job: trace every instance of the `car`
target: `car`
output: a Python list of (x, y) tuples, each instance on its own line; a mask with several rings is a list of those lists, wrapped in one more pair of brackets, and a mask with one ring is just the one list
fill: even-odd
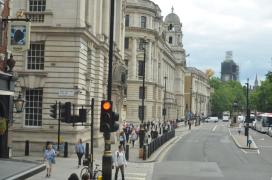
[(210, 117), (209, 117), (205, 119), (205, 122), (218, 122), (219, 121), (218, 117), (214, 116)]
[(269, 127), (267, 133), (268, 135), (272, 137), (272, 127)]

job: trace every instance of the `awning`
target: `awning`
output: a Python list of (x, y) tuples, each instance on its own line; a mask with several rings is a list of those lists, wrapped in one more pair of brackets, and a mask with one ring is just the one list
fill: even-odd
[(8, 91), (0, 90), (0, 95), (5, 95), (14, 96), (14, 92), (12, 91)]

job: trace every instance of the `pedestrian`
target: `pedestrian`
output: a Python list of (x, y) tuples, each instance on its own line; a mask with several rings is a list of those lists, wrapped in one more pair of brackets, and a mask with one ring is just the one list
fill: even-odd
[(122, 145), (124, 149), (125, 147), (126, 137), (124, 131), (122, 131), (121, 133), (120, 131), (119, 139), (120, 145)]
[(48, 143), (47, 148), (44, 153), (44, 161), (46, 165), (46, 173), (47, 171), (46, 177), (50, 177), (51, 176), (52, 168), (52, 164), (55, 164), (55, 160), (56, 154), (55, 150), (52, 148), (52, 144), (50, 143)]
[(122, 180), (125, 180), (124, 173), (124, 166), (127, 166), (127, 162), (125, 156), (124, 150), (122, 145), (119, 145), (118, 150), (115, 152), (114, 157), (114, 165), (116, 169), (115, 174), (115, 180), (117, 180), (118, 176), (119, 169), (121, 170)]
[(137, 137), (138, 137), (136, 132), (134, 128), (133, 129), (131, 135), (131, 140), (133, 148), (135, 143), (136, 139), (137, 141)]
[(78, 168), (79, 168), (81, 164), (81, 160), (83, 155), (85, 152), (85, 147), (83, 143), (82, 144), (82, 139), (79, 139), (78, 143), (75, 145), (75, 151), (77, 155), (78, 159)]
[(190, 131), (191, 129), (191, 124), (192, 124), (191, 120), (188, 121), (189, 129)]
[(77, 174), (76, 173), (72, 173), (69, 177), (68, 180), (80, 180)]

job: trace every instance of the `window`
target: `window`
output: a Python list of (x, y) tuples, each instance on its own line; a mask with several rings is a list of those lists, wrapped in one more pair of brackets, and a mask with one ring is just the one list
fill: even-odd
[(32, 43), (30, 46), (30, 50), (28, 52), (28, 58), (27, 69), (38, 70), (43, 70), (44, 68), (44, 44), (42, 43)]
[(29, 11), (34, 12), (40, 12), (45, 11), (46, 7), (46, 0), (29, 0)]
[(129, 27), (129, 15), (126, 15), (125, 18), (125, 27)]
[(169, 32), (170, 31), (173, 30), (173, 25), (171, 23), (168, 27)]
[(146, 28), (146, 16), (141, 16), (141, 28)]
[(172, 44), (173, 39), (171, 35), (169, 38), (169, 44)]
[(138, 61), (138, 76), (142, 76), (140, 77), (144, 76), (144, 61)]
[(44, 22), (44, 14), (41, 14), (41, 12), (44, 12), (46, 8), (46, 0), (29, 0), (29, 11), (32, 13), (26, 14), (27, 18), (31, 19), (31, 21), (35, 23), (36, 22)]
[(145, 106), (139, 106), (138, 109), (138, 116), (141, 121), (143, 118), (143, 114), (145, 117)]
[(129, 47), (129, 38), (127, 37), (125, 37), (125, 41), (124, 45), (125, 49), (128, 49)]
[(42, 126), (42, 105), (43, 95), (43, 91), (41, 88), (38, 88), (34, 89), (26, 89), (25, 94), (26, 101), (25, 110), (25, 125), (28, 126)]
[(139, 50), (144, 50), (145, 46), (145, 40), (144, 39), (140, 39), (139, 42), (139, 48), (138, 46)]
[(139, 99), (143, 99), (143, 96), (145, 98), (146, 97), (146, 93), (144, 92), (144, 88), (143, 87), (139, 87)]

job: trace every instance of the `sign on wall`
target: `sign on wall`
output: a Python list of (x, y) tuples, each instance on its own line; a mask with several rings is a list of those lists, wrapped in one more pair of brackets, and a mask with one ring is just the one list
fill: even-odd
[(30, 22), (20, 21), (13, 21), (9, 23), (8, 34), (8, 50), (10, 50), (12, 52), (20, 52), (28, 50), (30, 46)]

